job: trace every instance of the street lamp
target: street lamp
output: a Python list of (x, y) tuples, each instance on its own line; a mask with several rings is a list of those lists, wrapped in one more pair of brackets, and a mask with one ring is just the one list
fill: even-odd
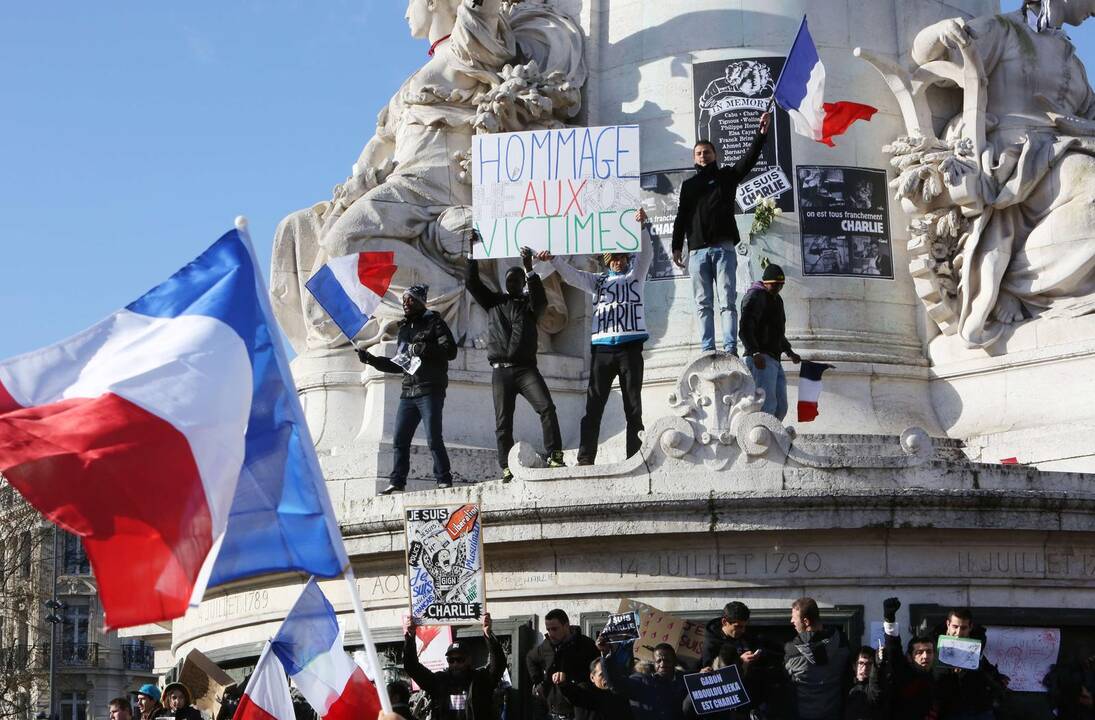
[(59, 611), (64, 610), (65, 604), (57, 600), (58, 561), (58, 547), (59, 533), (56, 525), (53, 525), (53, 565), (51, 599), (43, 603), (49, 611), (45, 619), (50, 625), (49, 678), (48, 686), (49, 690), (49, 714), (50, 720), (57, 719), (55, 697), (56, 654), (57, 636), (57, 625), (64, 621)]

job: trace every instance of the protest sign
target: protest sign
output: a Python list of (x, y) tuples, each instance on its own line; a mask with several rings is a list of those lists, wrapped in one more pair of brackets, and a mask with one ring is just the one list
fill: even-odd
[(187, 655), (180, 669), (178, 680), (188, 688), (192, 695), (192, 705), (215, 718), (218, 714), (222, 704), (221, 700), (226, 690), (236, 684), (235, 680), (199, 650), (193, 649)]
[(987, 660), (996, 666), (1001, 673), (1009, 678), (1008, 690), (1018, 692), (1048, 692), (1042, 680), (1057, 661), (1061, 643), (1061, 630), (1056, 628), (997, 627), (988, 626), (984, 653)]
[(687, 269), (677, 267), (672, 261), (672, 244), (673, 228), (678, 209), (681, 186), (685, 179), (694, 175), (694, 170), (671, 170), (661, 172), (643, 173), (641, 178), (642, 206), (646, 211), (650, 225), (649, 231), (653, 252), (652, 262), (647, 275), (647, 281), (671, 280), (688, 277)]
[(976, 670), (979, 666), (980, 662), (982, 645), (981, 641), (974, 639), (947, 636), (943, 635), (938, 637), (937, 650), (937, 659), (942, 663), (953, 667), (971, 670)]
[(687, 620), (662, 611), (647, 604), (624, 598), (620, 603), (617, 613), (635, 612), (638, 616), (638, 637), (635, 641), (633, 654), (637, 659), (653, 662), (653, 648), (660, 643), (666, 643), (674, 647), (679, 661), (686, 666), (697, 667), (701, 659), (703, 644), (704, 622)]
[(685, 675), (684, 679), (692, 705), (697, 715), (726, 712), (746, 705), (751, 701), (741, 680), (739, 672), (736, 666), (731, 665), (712, 672)]
[(473, 504), (405, 508), (406, 539), (411, 617), (416, 624), (466, 624), (482, 618), (485, 586), (482, 558), (482, 543), (479, 505)]
[[(715, 147), (719, 166), (731, 166), (746, 154), (756, 135), (761, 115), (770, 107), (776, 81), (785, 61), (783, 57), (754, 57), (692, 63), (696, 140), (709, 140)], [(776, 108), (773, 114), (772, 126), (759, 160), (738, 187), (736, 199), (741, 211), (748, 212), (762, 199), (772, 196), (783, 211), (793, 211), (794, 195), (791, 177), (793, 173), (790, 134), (790, 118), (784, 110)]]
[(610, 642), (618, 642), (639, 638), (639, 629), (638, 612), (630, 612), (611, 615), (600, 635)]
[(681, 631), (681, 636), (676, 649), (678, 660), (683, 666), (698, 666), (702, 658), (705, 630), (705, 624), (701, 621), (686, 620), (682, 620)]
[[(447, 659), (445, 654), (453, 639), (453, 631), (451, 626), (420, 626), (415, 627), (417, 655), (420, 663), (429, 670), (436, 672), (446, 670), (448, 666)], [(422, 689), (412, 680), (412, 689), (416, 691)]]
[(882, 170), (829, 166), (799, 166), (797, 170), (803, 271), (805, 275), (885, 278), (893, 279), (886, 173)]
[(536, 251), (547, 250), (557, 255), (599, 254), (607, 252), (631, 253), (640, 250), (640, 226), (634, 216), (639, 204), (639, 129), (637, 124), (588, 128), (561, 128), (512, 133), (475, 135), (472, 145), (473, 222), (482, 240), (472, 250), (476, 259), (516, 257), (525, 245)]

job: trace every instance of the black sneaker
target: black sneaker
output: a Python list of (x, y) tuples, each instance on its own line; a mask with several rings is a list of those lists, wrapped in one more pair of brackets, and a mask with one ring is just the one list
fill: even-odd
[(594, 461), (589, 459), (578, 458), (576, 465), (579, 466), (590, 466), (594, 465)]
[(508, 467), (503, 469), (501, 479), (503, 483), (510, 483), (513, 479), (513, 473)]
[(566, 467), (563, 458), (563, 453), (560, 451), (556, 451), (549, 456), (547, 463), (547, 468), (557, 468)]
[(389, 484), (386, 488), (377, 494), (384, 496), (393, 494), (397, 493), (401, 493), (405, 491), (405, 486), (401, 485)]
[(453, 485), (451, 481), (446, 481), (448, 482), (442, 481), (444, 482), (438, 482), (436, 486), (438, 490), (439, 489), (450, 489)]

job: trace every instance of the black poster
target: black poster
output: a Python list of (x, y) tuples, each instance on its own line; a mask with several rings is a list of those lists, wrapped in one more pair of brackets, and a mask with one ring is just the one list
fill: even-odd
[(730, 665), (713, 672), (691, 674), (683, 676), (695, 713), (700, 716), (715, 713), (723, 713), (749, 704), (750, 700), (742, 681), (737, 666)]
[(886, 171), (882, 170), (832, 166), (798, 166), (797, 173), (803, 268), (804, 275), (893, 278), (892, 253), (888, 208)]
[(673, 226), (678, 208), (681, 186), (685, 179), (693, 175), (695, 170), (671, 170), (662, 172), (642, 173), (641, 178), (641, 201), (651, 224), (651, 238), (653, 246), (653, 258), (647, 277), (647, 281), (670, 280), (688, 277), (687, 270), (678, 267), (672, 263), (672, 242)]
[[(719, 166), (732, 165), (745, 154), (755, 137), (761, 115), (771, 103), (776, 81), (784, 63), (784, 57), (760, 57), (725, 60), (693, 64), (694, 106), (698, 140), (705, 139), (714, 143)], [(739, 186), (737, 200), (741, 212), (749, 212), (762, 198), (776, 197), (778, 206), (789, 213), (794, 208), (794, 193), (792, 184), (793, 170), (790, 142), (790, 119), (786, 112), (777, 108), (774, 114), (771, 135), (756, 165)]]

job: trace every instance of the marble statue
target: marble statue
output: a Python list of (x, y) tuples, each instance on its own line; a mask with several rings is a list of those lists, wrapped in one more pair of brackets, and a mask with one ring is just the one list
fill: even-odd
[[(857, 48), (857, 52), (881, 72), (896, 96), (909, 133), (886, 147), (896, 171), (895, 194), (913, 218), (910, 260), (914, 284), (930, 315), (945, 334), (956, 334), (970, 347), (987, 347), (999, 340), (1008, 326), (1039, 317), (1082, 315), (1095, 310), (1095, 98), (1083, 66), (1062, 26), (1078, 26), (1095, 13), (1095, 0), (1029, 0), (1017, 11), (967, 20), (951, 19), (923, 29), (912, 46), (913, 72)], [(944, 121), (937, 135), (936, 119)]]
[[(289, 215), (277, 227), (272, 263), (271, 294), (277, 318), (298, 353), (332, 351), (349, 345), (303, 285), (327, 258), (365, 250), (393, 250), (398, 268), (388, 300), (358, 338), (360, 347), (379, 342), (402, 314), (397, 300), (403, 287), (423, 282), (431, 286), (429, 307), (443, 315), (458, 337), (467, 333), (467, 307), (463, 297), (463, 258), (467, 251), (471, 225), (471, 187), (467, 172), (473, 134), (559, 127), (579, 111), (586, 74), (581, 28), (547, 2), (488, 0), (409, 0), (406, 16), (413, 37), (428, 39), (431, 45), (426, 63), (406, 80), (379, 115), (375, 134), (365, 145), (348, 179), (334, 188), (332, 198)], [(547, 333), (559, 332), (568, 320), (557, 279), (548, 279), (549, 308), (540, 324)]]

